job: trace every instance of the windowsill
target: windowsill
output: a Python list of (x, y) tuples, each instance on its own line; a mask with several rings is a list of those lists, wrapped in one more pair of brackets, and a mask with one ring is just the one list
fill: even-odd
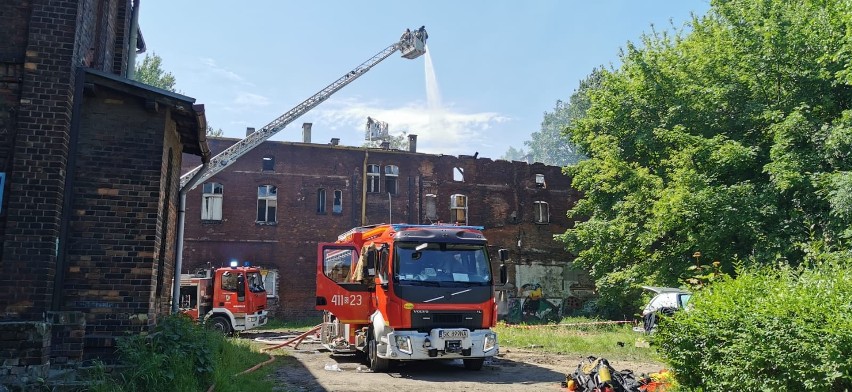
[(208, 219), (202, 219), (201, 222), (202, 225), (209, 225), (218, 224), (222, 224), (223, 222), (222, 220)]
[(332, 212), (332, 215), (338, 215), (336, 216), (343, 215), (343, 212), (341, 211), (339, 212)]
[(540, 225), (547, 225), (551, 222), (534, 222), (535, 224)]
[(256, 221), (256, 225), (261, 226), (277, 226), (278, 222), (276, 221), (271, 222), (263, 221)]
[(328, 214), (324, 211), (320, 212), (321, 211), (317, 211), (316, 214), (319, 215), (326, 215)]

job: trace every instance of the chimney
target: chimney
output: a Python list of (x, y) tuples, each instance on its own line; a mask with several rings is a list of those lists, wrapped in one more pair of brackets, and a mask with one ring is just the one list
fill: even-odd
[(385, 150), (389, 150), (390, 148), (390, 142), (386, 140), (383, 140), (380, 145), (381, 149)]
[(303, 123), (303, 142), (306, 143), (311, 143), (311, 133), (312, 123)]
[(253, 127), (247, 127), (246, 130), (246, 136), (248, 136), (254, 133), (255, 132), (255, 128)]
[(417, 152), (417, 135), (415, 134), (410, 134), (408, 138), (409, 138), (409, 152), (413, 152), (413, 153)]
[(332, 138), (330, 143), (332, 146), (336, 146), (339, 145), (340, 138)]

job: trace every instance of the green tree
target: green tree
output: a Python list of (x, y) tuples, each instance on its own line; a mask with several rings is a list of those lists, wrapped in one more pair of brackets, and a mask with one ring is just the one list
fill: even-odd
[(575, 186), (585, 196), (568, 214), (585, 220), (560, 237), (597, 280), (602, 307), (618, 314), (635, 312), (635, 287), (643, 283), (675, 285), (695, 262), (691, 254), (700, 250), (704, 262), (719, 261), (722, 272), (734, 274), (734, 264), (799, 263), (849, 249), (852, 238), (850, 204), (852, 197), (852, 88), (848, 88), (852, 73), (852, 10), (849, 2), (826, 1), (788, 2), (781, 0), (715, 0), (706, 16), (695, 18), (687, 29), (672, 34), (653, 32), (643, 37), (639, 44), (628, 43), (622, 53), (620, 68), (599, 71), (599, 82), (585, 92), (589, 104), (584, 116), (569, 124), (570, 139), (590, 158), (567, 168)]
[(135, 80), (155, 87), (170, 91), (175, 92), (175, 87), (176, 81), (174, 76), (169, 72), (165, 72), (162, 68), (162, 58), (155, 53), (151, 53), (150, 57), (147, 53), (141, 63), (136, 65)]
[(570, 127), (576, 121), (584, 117), (590, 105), (588, 92), (599, 85), (602, 74), (602, 70), (596, 69), (585, 79), (581, 81), (579, 86), (570, 97), (568, 103), (558, 99), (553, 112), (545, 112), (540, 131), (531, 134), (530, 140), (523, 142), (528, 149), (528, 161), (535, 162), (541, 162), (549, 165), (566, 166), (575, 164), (584, 158), (584, 154), (580, 150), (571, 140)]
[(520, 149), (516, 149), (510, 146), (506, 153), (503, 154), (500, 159), (511, 161), (524, 161), (527, 159), (527, 155), (522, 148)]

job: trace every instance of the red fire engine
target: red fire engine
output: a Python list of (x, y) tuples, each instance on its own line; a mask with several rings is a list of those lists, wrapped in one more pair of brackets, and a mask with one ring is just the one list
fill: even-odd
[(263, 285), (263, 278), (260, 269), (246, 265), (241, 267), (232, 261), (231, 267), (209, 268), (198, 274), (181, 274), (180, 301), (181, 312), (204, 324), (209, 328), (225, 333), (232, 333), (236, 331), (243, 331), (265, 325), (267, 321), (267, 294)]
[[(399, 360), (462, 359), (467, 369), (480, 370), (486, 358), (496, 355), (499, 349), (496, 335), (491, 329), (497, 322), (497, 313), (493, 290), (494, 281), (485, 237), (481, 227), (465, 226), (384, 224), (355, 228), (340, 236), (336, 243), (323, 243), (318, 246), (316, 309), (324, 311), (321, 339), (323, 346), (335, 353), (366, 352), (372, 371), (385, 371), (391, 362)], [(507, 260), (508, 252), (503, 248), (499, 252), (501, 261)], [(506, 282), (505, 267), (500, 267), (500, 281)]]

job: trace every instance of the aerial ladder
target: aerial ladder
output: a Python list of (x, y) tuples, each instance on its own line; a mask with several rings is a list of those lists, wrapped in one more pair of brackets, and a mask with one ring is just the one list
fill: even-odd
[(277, 133), (305, 113), (311, 110), (326, 100), (332, 95), (364, 74), (376, 65), (397, 51), (401, 51), (402, 58), (414, 59), (425, 53), (425, 43), (427, 36), (425, 28), (421, 28), (412, 32), (407, 29), (399, 41), (392, 44), (310, 97), (277, 118), (262, 128), (254, 132), (210, 159), (207, 165), (199, 166), (181, 176), (181, 189), (186, 191), (191, 190), (227, 167), (239, 158)]

